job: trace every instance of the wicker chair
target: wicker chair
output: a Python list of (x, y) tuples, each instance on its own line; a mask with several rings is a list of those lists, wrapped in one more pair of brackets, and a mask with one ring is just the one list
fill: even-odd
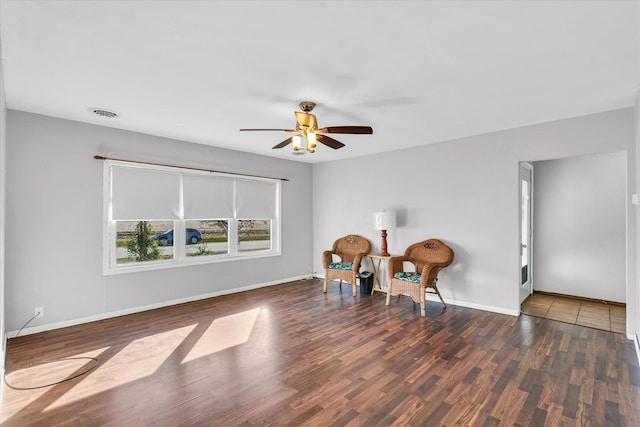
[[(421, 316), (426, 316), (426, 293), (437, 294), (446, 309), (446, 305), (437, 287), (437, 276), (440, 271), (452, 263), (454, 256), (453, 250), (438, 239), (429, 239), (411, 245), (405, 251), (404, 255), (390, 258), (388, 262), (389, 286), (385, 305), (389, 305), (391, 296), (403, 294), (410, 296), (414, 302), (420, 303)], [(404, 262), (411, 262), (414, 266), (416, 271), (404, 271)]]
[[(340, 289), (343, 281), (350, 283), (352, 286), (354, 298), (356, 295), (356, 280), (361, 261), (371, 250), (371, 243), (366, 239), (357, 235), (348, 235), (338, 239), (334, 242), (332, 250), (323, 252), (323, 265), (325, 270), (324, 285), (324, 292), (327, 293), (328, 282), (332, 280), (340, 280)], [(338, 262), (334, 262), (333, 255), (337, 255), (341, 260)]]

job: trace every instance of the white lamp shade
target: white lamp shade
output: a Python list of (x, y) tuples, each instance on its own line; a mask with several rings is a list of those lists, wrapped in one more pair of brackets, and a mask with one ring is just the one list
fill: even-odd
[(374, 212), (374, 228), (377, 230), (388, 230), (394, 228), (396, 224), (396, 219), (395, 212), (391, 211), (383, 211), (379, 212)]

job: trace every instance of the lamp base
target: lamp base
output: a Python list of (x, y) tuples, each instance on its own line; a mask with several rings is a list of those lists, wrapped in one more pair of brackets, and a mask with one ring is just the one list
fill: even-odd
[(384, 256), (390, 256), (390, 255), (387, 251), (387, 242), (386, 238), (387, 236), (387, 232), (386, 230), (382, 230), (381, 233), (382, 240), (381, 245), (381, 255)]

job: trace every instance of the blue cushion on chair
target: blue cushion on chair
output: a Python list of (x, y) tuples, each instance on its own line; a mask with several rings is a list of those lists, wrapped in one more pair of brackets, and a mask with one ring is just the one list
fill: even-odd
[(421, 279), (421, 273), (415, 272), (399, 272), (394, 275), (394, 278), (401, 280), (406, 281), (417, 283), (420, 283)]
[(353, 262), (344, 262), (346, 263), (340, 262), (336, 262), (329, 264), (329, 269), (348, 270), (352, 270), (353, 268)]

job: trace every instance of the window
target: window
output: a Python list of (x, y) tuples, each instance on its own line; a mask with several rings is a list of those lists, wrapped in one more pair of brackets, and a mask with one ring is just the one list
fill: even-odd
[(172, 246), (172, 242), (167, 241), (172, 238), (173, 228), (173, 222), (153, 221), (115, 221), (116, 237), (116, 264), (118, 265), (149, 261), (169, 260), (174, 258), (173, 248), (167, 246)]
[(229, 254), (228, 235), (228, 220), (191, 220), (185, 222), (187, 233), (187, 245), (186, 256), (191, 257), (216, 256)]
[(240, 220), (238, 223), (238, 236), (237, 243), (239, 252), (246, 252), (266, 250), (270, 250), (271, 220)]
[(280, 181), (276, 180), (198, 171), (109, 160), (105, 161), (104, 172), (105, 237), (104, 272), (110, 274), (258, 257), (279, 255), (279, 210)]

